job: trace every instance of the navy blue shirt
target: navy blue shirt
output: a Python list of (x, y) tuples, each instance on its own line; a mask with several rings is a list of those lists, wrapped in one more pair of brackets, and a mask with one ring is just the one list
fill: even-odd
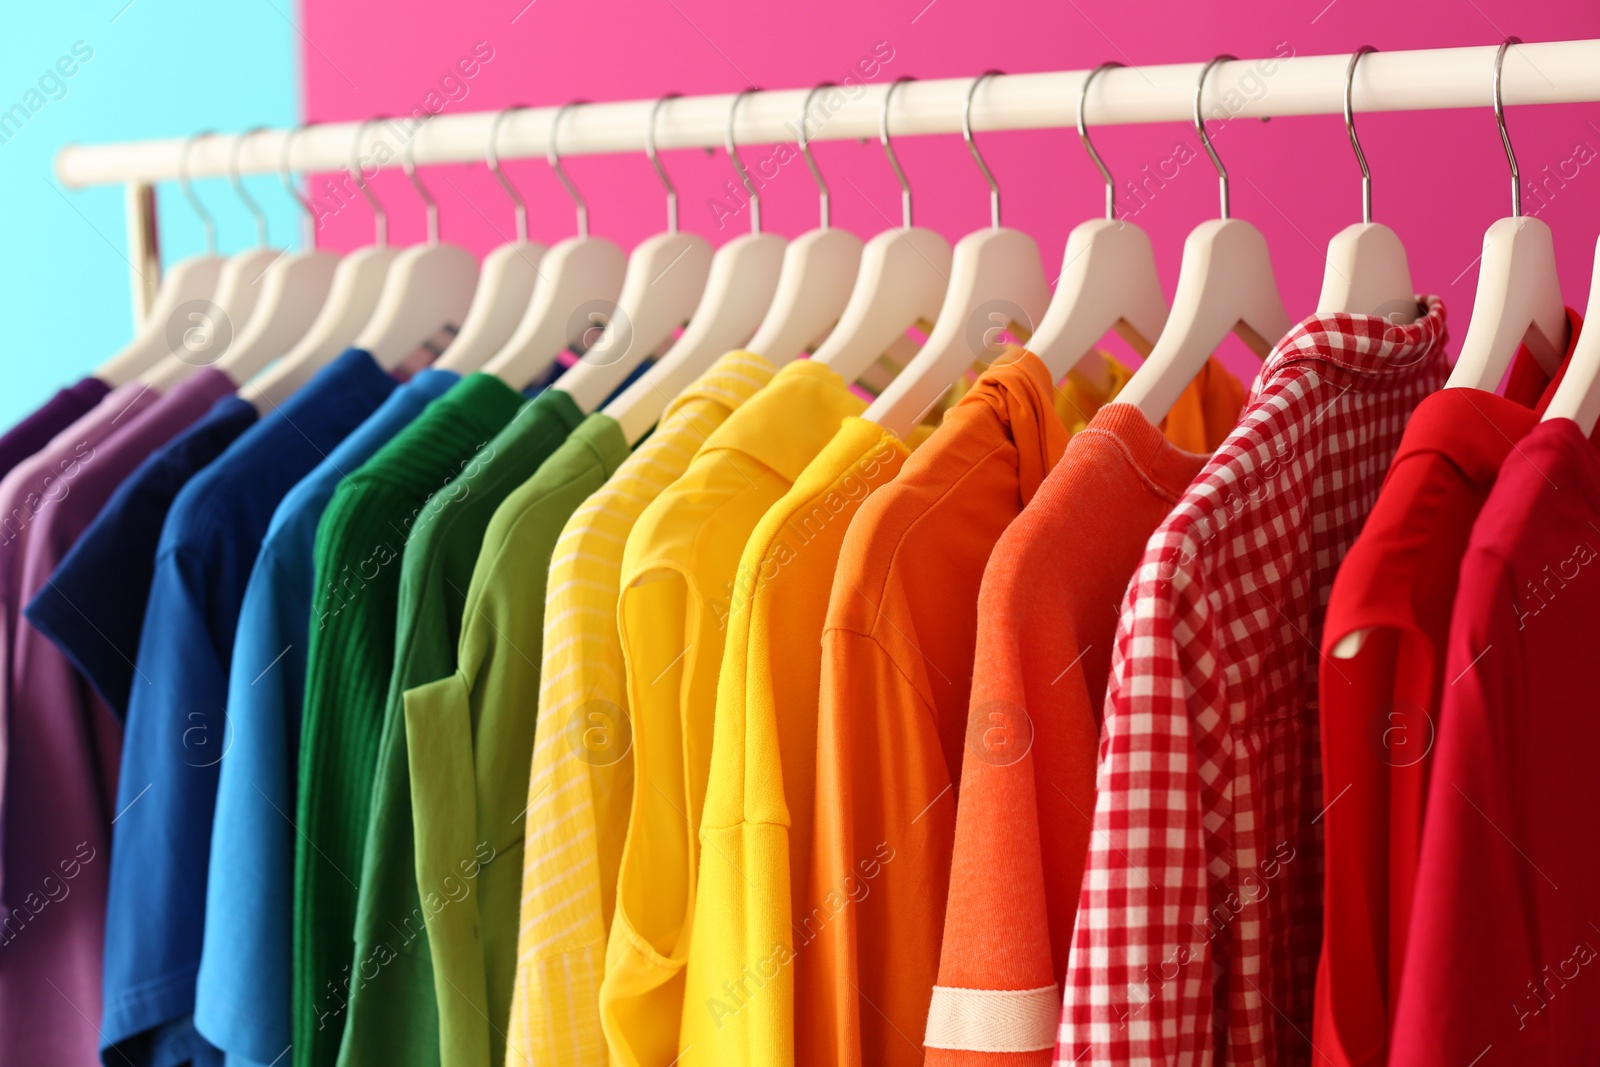
[(58, 648), (94, 688), (118, 719), (125, 719), (137, 652), (163, 524), (176, 496), (193, 475), (215, 459), (258, 418), (253, 406), (235, 396), (224, 396), (204, 416), (151, 454), (123, 481), (25, 609), (26, 618)]
[(252, 427), (178, 493), (161, 533), (128, 710), (112, 845), (105, 956), (101, 1059), (109, 1067), (172, 1067), (192, 1060), (196, 1067), (220, 1067), (224, 1057), (193, 1028), (195, 981), (201, 955), (211, 833), (219, 766), (230, 740), (225, 707), (234, 634), (250, 572), (275, 509), (286, 492), (378, 408), (398, 384), (368, 355), (352, 349), (339, 357), (283, 404)]

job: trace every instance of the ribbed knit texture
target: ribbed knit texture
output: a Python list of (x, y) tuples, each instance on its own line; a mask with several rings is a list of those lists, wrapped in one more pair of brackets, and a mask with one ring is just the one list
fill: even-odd
[[(426, 886), (427, 913), (417, 880), (403, 695), (405, 690), (453, 674), (468, 588), (490, 518), (508, 494), (534, 473), (582, 419), (582, 412), (566, 394), (548, 389), (519, 412), (425, 508), (407, 542), (401, 562), (392, 669), (382, 703), (382, 730), (371, 788), (358, 796), (367, 831), (355, 921), (354, 972), (362, 976), (353, 991), (348, 1027), (338, 1061), (342, 1067), (357, 1065), (426, 1067), (440, 1063), (440, 1024), (426, 920), (442, 906), (459, 908), (460, 881)], [(462, 864), (474, 859), (471, 853), (457, 858)]]
[(338, 487), (319, 523), (314, 551), (315, 576), (301, 745), (295, 868), (293, 983), (293, 1059), (295, 1067), (330, 1067), (336, 1061), (348, 1002), (361, 975), (350, 972), (357, 886), (366, 832), (366, 815), (393, 652), (402, 553), (409, 533), (426, 513), (425, 506), (514, 415), (524, 398), (493, 376), (479, 374), (463, 379)]

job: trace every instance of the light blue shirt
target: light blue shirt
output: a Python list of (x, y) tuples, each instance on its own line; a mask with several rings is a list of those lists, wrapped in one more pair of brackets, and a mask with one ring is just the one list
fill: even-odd
[(313, 549), (317, 524), (337, 485), (460, 379), (454, 372), (423, 370), (389, 398), (285, 496), (275, 512), (248, 581), (236, 634), (228, 684), (229, 747), (222, 762), (212, 836), (204, 936), (195, 1009), (195, 1027), (211, 1044), (223, 1050), (231, 1067), (289, 1062), (283, 1054), (291, 1042), (291, 943), (298, 749), (314, 576)]

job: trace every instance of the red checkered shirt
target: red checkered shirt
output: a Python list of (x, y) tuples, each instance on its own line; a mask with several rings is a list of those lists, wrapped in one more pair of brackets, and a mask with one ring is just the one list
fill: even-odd
[(1315, 969), (1320, 941), (1322, 868), (1320, 767), (1317, 680), (1322, 623), (1335, 570), (1372, 506), (1412, 408), (1447, 378), (1445, 311), (1437, 297), (1425, 297), (1426, 315), (1402, 327), (1368, 316), (1316, 315), (1297, 325), (1268, 355), (1239, 423), (1149, 542), (1121, 607), (1100, 747), (1094, 822), (1065, 989), (1057, 1064), (1285, 1064), (1309, 1062)]

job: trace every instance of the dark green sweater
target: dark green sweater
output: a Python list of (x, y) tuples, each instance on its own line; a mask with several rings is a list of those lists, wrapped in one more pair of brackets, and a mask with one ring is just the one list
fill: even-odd
[(352, 939), (372, 779), (394, 651), (394, 636), (404, 548), (417, 523), (424, 522), (430, 497), (447, 488), (488, 442), (513, 419), (525, 398), (493, 376), (477, 373), (462, 380), (339, 485), (319, 523), (314, 548), (315, 577), (300, 755), (293, 922), (293, 1060), (295, 1067), (335, 1067), (351, 995), (366, 976), (352, 966)]
[(380, 701), (381, 732), (366, 764), (370, 788), (354, 799), (366, 834), (352, 927), (345, 929), (345, 962), (351, 962), (350, 930), (354, 935), (352, 973), (371, 979), (352, 982), (347, 1036), (339, 1067), (440, 1064), (439, 1022), (431, 957), (419, 897), (412, 836), (412, 813), (402, 694), (408, 687), (453, 674), (466, 595), (486, 529), (497, 506), (555, 451), (584, 416), (566, 394), (549, 389), (522, 409), (441, 492), (435, 493), (416, 520), (398, 564), (399, 580), (392, 648)]

